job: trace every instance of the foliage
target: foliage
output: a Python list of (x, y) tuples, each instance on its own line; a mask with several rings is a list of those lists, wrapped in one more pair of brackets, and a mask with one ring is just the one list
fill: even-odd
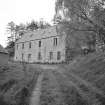
[(26, 27), (28, 29), (33, 30), (31, 31), (38, 29), (38, 23), (33, 20), (32, 19), (31, 23), (28, 23)]
[(22, 23), (18, 25), (16, 24), (12, 21), (7, 24), (7, 30), (8, 34), (10, 34), (8, 38), (8, 43), (6, 48), (8, 51), (10, 56), (13, 56), (14, 54), (14, 46), (16, 41), (23, 36), (25, 32), (31, 30), (29, 31), (33, 31), (36, 30), (40, 28), (40, 29), (44, 29), (49, 27), (52, 26), (48, 23), (42, 20), (41, 20), (38, 22), (33, 20), (29, 23), (25, 24)]
[(42, 20), (39, 21), (39, 22), (32, 20), (32, 21), (26, 24), (24, 24), (22, 23), (18, 25), (16, 24), (12, 21), (7, 24), (7, 32), (10, 34), (8, 38), (8, 41), (11, 42), (11, 41), (14, 42), (20, 38), (21, 36), (22, 38), (22, 36), (25, 32), (29, 30), (33, 31), (38, 29), (41, 28), (42, 29), (47, 28), (51, 26), (50, 24)]
[(23, 66), (19, 63), (13, 63), (15, 64), (9, 63), (5, 69), (8, 69), (4, 71), (6, 72), (4, 72), (0, 73), (0, 78), (1, 76), (0, 83), (0, 104), (5, 105), (29, 105), (30, 96), (31, 96), (33, 90), (40, 72), (38, 68), (38, 71), (37, 68), (33, 68), (32, 66), (28, 65), (26, 66), (28, 66), (27, 69), (27, 75), (24, 75), (24, 73), (22, 69), (23, 69)]
[[(69, 27), (69, 29), (71, 28), (76, 31), (90, 31), (94, 32), (98, 36), (99, 40), (105, 41), (105, 13), (105, 0), (57, 0), (56, 5), (56, 9), (55, 7), (56, 12), (56, 16), (58, 16), (59, 13), (61, 17), (62, 16), (62, 21), (59, 22), (62, 22), (64, 25), (65, 21), (66, 23)], [(61, 13), (62, 10), (62, 14)]]
[(7, 27), (7, 31), (10, 35), (8, 38), (9, 41), (14, 41), (15, 37), (15, 23), (12, 21), (8, 23)]
[(14, 55), (14, 50), (15, 42), (14, 41), (10, 41), (9, 43), (8, 41), (8, 44), (6, 48), (8, 50), (10, 58), (11, 57), (15, 56)]

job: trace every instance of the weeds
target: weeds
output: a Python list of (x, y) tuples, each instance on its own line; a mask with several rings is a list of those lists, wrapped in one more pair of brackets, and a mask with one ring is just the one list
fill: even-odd
[(3, 73), (9, 70), (10, 69), (9, 66), (5, 65), (4, 66), (0, 66), (0, 73)]
[(17, 83), (17, 81), (12, 79), (13, 80), (10, 80), (2, 85), (1, 87), (0, 85), (0, 91), (7, 92), (7, 90), (11, 88), (13, 85)]
[[(12, 69), (8, 71), (10, 72), (8, 73), (3, 71), (5, 75), (4, 78), (2, 75), (2, 81), (1, 81), (2, 83), (0, 85), (0, 105), (29, 105), (29, 98), (32, 91), (34, 87), (39, 74), (40, 73), (36, 70), (35, 69), (35, 68), (30, 67), (30, 65), (26, 65), (25, 63), (23, 67), (21, 64), (14, 64), (16, 65), (10, 64), (12, 65), (8, 65), (6, 69), (6, 67), (2, 67), (5, 68), (5, 71), (9, 70), (7, 69)], [(28, 66), (28, 68), (26, 67)]]

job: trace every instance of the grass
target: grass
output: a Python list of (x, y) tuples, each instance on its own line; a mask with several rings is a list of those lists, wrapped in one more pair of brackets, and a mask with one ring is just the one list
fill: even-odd
[(88, 55), (84, 57), (81, 57), (75, 60), (75, 62), (66, 66), (65, 66), (67, 70), (69, 70), (70, 73), (73, 73), (77, 75), (85, 80), (90, 82), (101, 89), (105, 92), (105, 55), (102, 53), (94, 53), (89, 55)]
[(59, 84), (56, 79), (54, 75), (51, 73), (53, 72), (47, 71), (46, 72), (43, 79), (42, 83), (42, 87), (41, 92), (42, 93), (40, 99), (40, 105), (66, 105), (64, 104), (63, 103), (63, 95), (62, 97), (63, 93), (62, 95), (59, 85)]
[(26, 66), (24, 71), (24, 69), (23, 65), (18, 63), (9, 63), (9, 64), (4, 66), (0, 66), (0, 72), (1, 70), (0, 75), (0, 105), (2, 102), (2, 105), (28, 105), (29, 99), (29, 98), (34, 87), (37, 79), (40, 73), (37, 68), (33, 67), (28, 64)]
[(82, 57), (78, 57), (75, 61), (68, 65), (63, 65), (64, 68), (65, 66), (66, 72), (67, 76), (68, 74), (69, 79), (73, 81), (79, 88), (81, 92), (83, 91), (85, 96), (85, 93), (87, 93), (87, 98), (89, 97), (93, 97), (93, 99), (98, 99), (101, 103), (101, 105), (104, 105), (105, 103), (105, 54), (101, 52), (100, 53), (96, 53), (90, 54), (86, 56)]
[[(97, 93), (99, 92), (94, 92), (93, 89), (98, 89), (102, 91), (105, 96), (105, 55), (102, 53), (95, 53), (82, 57), (80, 57), (76, 58), (73, 62), (68, 65), (63, 64), (65, 65), (61, 66), (65, 68), (65, 70), (63, 71), (67, 72), (63, 75), (67, 74), (66, 77), (63, 77), (56, 69), (53, 76), (51, 74), (50, 70), (45, 72), (45, 75), (42, 82), (42, 88), (41, 92), (42, 92), (40, 105), (69, 105), (71, 102), (71, 105), (92, 105), (92, 104), (89, 104), (85, 97), (90, 99), (91, 103), (94, 101), (97, 102), (98, 101), (94, 99), (100, 99), (98, 100), (102, 102), (102, 105), (105, 105), (105, 98), (101, 97), (102, 96)], [(25, 70), (22, 65), (18, 63), (10, 63), (6, 66), (0, 67), (0, 105), (2, 102), (2, 105), (29, 105), (29, 98), (35, 85), (37, 79), (40, 72), (37, 67), (29, 66), (31, 65), (26, 65)], [(74, 75), (80, 78), (80, 79), (72, 76)], [(83, 82), (86, 81), (87, 85)], [(63, 70), (58, 70), (61, 71)]]
[[(53, 78), (51, 81), (51, 72), (48, 73), (48, 70), (42, 82), (42, 90), (41, 101), (41, 105), (67, 105), (71, 104), (72, 105), (105, 105), (105, 85), (105, 62), (104, 57), (105, 57), (103, 53), (95, 53), (85, 56), (76, 58), (75, 60), (68, 65), (63, 64), (63, 67), (61, 64), (59, 70), (58, 69), (53, 71), (54, 75), (53, 75), (59, 85), (59, 87), (54, 80)], [(58, 86), (58, 89), (55, 94), (55, 92), (52, 90), (55, 90), (54, 85), (57, 89)], [(57, 100), (60, 100), (59, 104), (57, 102)], [(65, 69), (61, 68), (64, 67), (65, 67)], [(60, 96), (62, 97), (59, 97)]]
[(64, 104), (62, 105), (70, 105), (68, 104), (75, 105), (89, 105), (86, 100), (83, 99), (79, 93), (77, 89), (71, 82), (66, 76), (66, 78), (62, 75), (55, 71), (54, 73), (58, 82), (60, 86), (61, 91), (63, 95), (63, 100)]
[(42, 92), (40, 99), (41, 99), (40, 101), (40, 105), (90, 105), (92, 104), (87, 104), (89, 103), (85, 100), (83, 100), (83, 99), (80, 94), (79, 94), (77, 89), (72, 85), (68, 79), (69, 78), (66, 78), (58, 72), (56, 70), (52, 71), (54, 72), (46, 71), (46, 75), (45, 73), (42, 83), (42, 89), (41, 94)]

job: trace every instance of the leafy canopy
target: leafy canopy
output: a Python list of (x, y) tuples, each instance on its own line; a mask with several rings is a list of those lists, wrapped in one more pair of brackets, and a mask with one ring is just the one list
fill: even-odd
[[(69, 28), (71, 28), (77, 31), (77, 30), (80, 31), (92, 31), (96, 33), (98, 35), (99, 39), (103, 40), (104, 42), (105, 38), (105, 0), (57, 0), (56, 2), (56, 6), (55, 10), (56, 10), (55, 20), (57, 20), (57, 22), (60, 22), (67, 26), (69, 26)], [(62, 18), (61, 20), (61, 17), (59, 21), (59, 16), (63, 17)], [(62, 10), (62, 15), (61, 13)]]

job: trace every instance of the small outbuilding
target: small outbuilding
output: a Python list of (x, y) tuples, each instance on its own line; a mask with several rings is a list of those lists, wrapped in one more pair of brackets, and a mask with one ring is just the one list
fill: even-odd
[(0, 65), (4, 65), (8, 63), (9, 57), (8, 51), (0, 45)]

